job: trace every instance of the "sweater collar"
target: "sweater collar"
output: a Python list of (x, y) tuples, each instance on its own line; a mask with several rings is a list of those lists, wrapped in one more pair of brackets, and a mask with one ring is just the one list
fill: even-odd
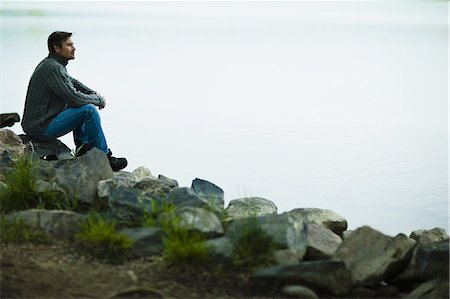
[(55, 53), (49, 53), (48, 58), (49, 58), (53, 59), (57, 61), (65, 67), (68, 63), (68, 59), (62, 57)]

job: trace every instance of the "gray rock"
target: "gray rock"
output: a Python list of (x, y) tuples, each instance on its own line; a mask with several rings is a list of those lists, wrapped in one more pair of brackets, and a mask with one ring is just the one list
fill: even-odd
[(36, 182), (36, 192), (41, 193), (47, 192), (51, 192), (55, 194), (57, 194), (61, 197), (65, 197), (66, 196), (66, 192), (57, 184), (54, 182), (49, 182), (39, 179)]
[(233, 255), (233, 248), (234, 250), (233, 242), (229, 239), (225, 237), (221, 237), (221, 238), (212, 239), (205, 241), (206, 246), (208, 246), (211, 250), (210, 255), (215, 259), (221, 261), (230, 261)]
[(415, 240), (419, 242), (424, 243), (438, 242), (444, 240), (448, 240), (449, 238), (444, 228), (435, 228), (431, 230), (416, 230), (411, 233), (410, 237)]
[(296, 265), (300, 262), (299, 257), (297, 253), (289, 249), (283, 249), (279, 250), (274, 251), (274, 259), (275, 265)]
[(111, 209), (120, 219), (127, 220), (134, 220), (143, 217), (145, 212), (152, 212), (152, 201), (156, 201), (159, 206), (160, 202), (156, 199), (151, 199), (150, 197), (146, 196), (144, 192), (136, 189), (132, 189), (124, 187), (118, 187), (111, 192), (108, 199), (108, 204)]
[(196, 178), (192, 183), (191, 187), (200, 197), (209, 202), (211, 207), (215, 210), (220, 212), (224, 210), (224, 191), (219, 187), (212, 183), (202, 179)]
[(299, 284), (312, 290), (318, 293), (322, 292), (329, 293), (339, 296), (346, 294), (349, 290), (352, 284), (351, 274), (346, 268), (345, 264), (342, 262), (328, 260), (330, 261), (318, 261), (302, 262), (296, 265), (284, 266), (278, 266), (264, 269), (257, 272), (251, 276), (251, 280), (262, 287), (269, 287), (272, 285), (286, 285)]
[(162, 254), (164, 248), (162, 239), (163, 235), (162, 229), (158, 228), (153, 228), (146, 227), (142, 228), (129, 228), (123, 229), (118, 232), (125, 235), (133, 241), (133, 245), (131, 255), (137, 257), (156, 255)]
[(171, 191), (168, 196), (168, 201), (175, 205), (177, 207), (189, 206), (201, 208), (206, 208), (210, 207), (209, 202), (200, 197), (193, 189), (184, 187), (182, 188), (176, 188)]
[(347, 230), (343, 232), (341, 236), (343, 240), (348, 239), (346, 238), (350, 237), (353, 232), (353, 230)]
[(243, 198), (231, 200), (226, 210), (226, 214), (233, 219), (241, 219), (251, 217), (257, 217), (261, 216), (277, 214), (277, 208), (275, 204), (271, 201), (263, 198), (255, 197), (248, 198)]
[(97, 194), (100, 199), (107, 199), (113, 190), (119, 187), (132, 188), (136, 183), (132, 174), (127, 172), (122, 171), (114, 173), (113, 178), (108, 179), (99, 181), (97, 188)]
[(236, 244), (245, 231), (248, 230), (250, 225), (258, 225), (271, 238), (278, 249), (289, 249), (297, 254), (298, 259), (302, 259), (306, 252), (307, 245), (306, 240), (306, 227), (302, 221), (300, 221), (294, 217), (285, 214), (283, 215), (268, 215), (256, 218), (247, 218), (233, 221), (230, 225), (226, 232), (226, 236)]
[(11, 217), (15, 217), (23, 219), (24, 222), (33, 228), (42, 230), (51, 235), (58, 238), (70, 238), (76, 233), (82, 231), (81, 223), (86, 219), (86, 215), (79, 214), (71, 211), (57, 210), (51, 210), (31, 209), (29, 210), (20, 211), (11, 215)]
[(158, 180), (162, 182), (166, 185), (172, 188), (176, 188), (180, 186), (179, 185), (177, 181), (173, 179), (172, 179), (160, 174), (158, 177)]
[(199, 208), (186, 206), (176, 209), (175, 213), (166, 216), (162, 215), (162, 217), (177, 217), (179, 220), (179, 225), (183, 228), (189, 230), (193, 230), (204, 234), (208, 236), (214, 236), (223, 235), (224, 232), (223, 227), (218, 217), (213, 213), (207, 210)]
[(435, 278), (448, 277), (449, 273), (449, 240), (442, 240), (444, 241), (429, 243), (419, 243), (417, 247), (415, 247), (411, 260), (406, 269), (400, 274), (393, 279), (393, 283), (417, 281), (426, 281)]
[(322, 225), (340, 236), (341, 236), (343, 232), (347, 229), (347, 221), (341, 216), (334, 212), (330, 210), (313, 208), (302, 208), (298, 209), (295, 209), (286, 213), (297, 216), (302, 218), (305, 223), (313, 223)]
[(136, 168), (132, 173), (136, 182), (139, 182), (146, 179), (156, 179), (152, 174), (150, 170), (144, 166), (139, 166), (141, 167)]
[(10, 155), (15, 156), (20, 156), (24, 154), (26, 146), (23, 143), (19, 136), (17, 135), (12, 131), (11, 130), (2, 128), (1, 130), (0, 128), (0, 153), (6, 152)]
[(283, 288), (281, 292), (281, 293), (289, 297), (297, 298), (312, 299), (319, 298), (316, 293), (315, 293), (311, 290), (305, 287), (298, 285), (289, 285), (284, 287)]
[(305, 258), (307, 260), (320, 260), (327, 259), (331, 258), (342, 242), (342, 239), (332, 231), (319, 224), (306, 224), (307, 242), (307, 250)]
[(69, 196), (77, 198), (79, 202), (88, 203), (93, 203), (97, 198), (97, 191), (98, 183), (102, 180), (108, 179), (113, 177), (113, 172), (105, 153), (95, 148), (93, 148), (81, 157), (74, 160), (69, 160), (50, 162), (54, 169), (56, 177), (56, 183), (67, 191)]
[(166, 198), (170, 195), (169, 194), (173, 189), (173, 188), (162, 181), (155, 179), (151, 179), (147, 178), (143, 180), (142, 180), (136, 184), (133, 188), (138, 189), (144, 191), (147, 195), (151, 197), (162, 198)]
[(345, 239), (332, 258), (335, 260), (343, 261), (351, 272), (353, 276), (354, 285), (386, 280), (404, 270), (411, 257), (412, 252), (414, 245), (409, 242), (407, 238), (399, 237), (394, 238), (386, 236), (370, 227), (365, 226), (354, 231), (350, 237)]
[(131, 287), (124, 290), (110, 294), (107, 298), (138, 298), (157, 299), (163, 299), (167, 297), (159, 290), (140, 287)]
[(403, 298), (449, 298), (449, 284), (448, 277), (444, 279), (435, 279), (422, 284), (415, 289), (410, 293)]
[(16, 113), (3, 113), (1, 114), (0, 115), (0, 128), (9, 127), (13, 126), (16, 123), (20, 121), (20, 116)]

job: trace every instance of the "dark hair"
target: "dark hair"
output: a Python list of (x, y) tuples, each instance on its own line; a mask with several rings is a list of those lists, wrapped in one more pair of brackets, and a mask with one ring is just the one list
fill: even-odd
[(48, 43), (47, 41), (48, 47), (48, 49), (50, 53), (55, 53), (54, 45), (55, 46), (61, 47), (63, 42), (73, 35), (71, 34), (73, 33), (60, 31), (54, 31), (48, 38)]

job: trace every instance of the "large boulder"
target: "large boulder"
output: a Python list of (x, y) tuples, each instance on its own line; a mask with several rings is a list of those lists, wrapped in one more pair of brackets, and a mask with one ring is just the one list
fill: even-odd
[(306, 252), (307, 247), (306, 238), (306, 226), (302, 221), (288, 215), (267, 215), (265, 216), (252, 218), (248, 218), (236, 220), (231, 223), (226, 232), (226, 237), (233, 241), (236, 244), (246, 231), (247, 233), (252, 226), (259, 226), (265, 234), (271, 238), (277, 249), (289, 249), (296, 253), (299, 260), (303, 258)]
[(25, 146), (20, 138), (12, 131), (8, 129), (0, 129), (0, 154), (4, 152), (8, 152), (8, 154), (18, 156), (24, 155), (26, 146)]
[(419, 242), (424, 243), (438, 242), (444, 240), (448, 240), (449, 238), (444, 228), (435, 228), (430, 230), (426, 230), (422, 229), (413, 231), (410, 235), (411, 238)]
[(131, 255), (137, 257), (156, 255), (163, 253), (164, 248), (162, 238), (163, 240), (163, 231), (159, 228), (142, 227), (140, 228), (126, 228), (119, 231), (122, 234), (126, 235), (133, 242), (133, 246), (131, 251)]
[(50, 162), (54, 169), (55, 175), (55, 180), (57, 184), (66, 190), (71, 197), (77, 198), (79, 202), (91, 204), (95, 202), (97, 198), (97, 191), (98, 183), (102, 180), (108, 179), (113, 177), (113, 172), (109, 163), (109, 161), (105, 153), (95, 148), (93, 148), (81, 157), (73, 160), (54, 161)]
[(411, 243), (406, 236), (401, 236), (393, 238), (385, 235), (369, 227), (365, 226), (353, 232), (350, 237), (346, 238), (332, 257), (335, 260), (343, 261), (346, 265), (347, 269), (351, 271), (355, 285), (382, 281), (394, 276), (404, 270), (408, 263), (411, 257), (414, 244)]
[(47, 233), (58, 238), (70, 238), (82, 229), (81, 223), (85, 220), (87, 216), (70, 211), (58, 210), (51, 210), (31, 209), (14, 213), (9, 217), (16, 218), (20, 218), (32, 228), (42, 230)]
[(412, 292), (405, 296), (405, 298), (449, 298), (449, 283), (448, 278), (434, 279), (422, 284), (415, 288)]
[(168, 201), (177, 207), (189, 206), (193, 207), (202, 208), (213, 208), (209, 201), (199, 196), (200, 195), (191, 188), (182, 187), (184, 188), (176, 188), (171, 191), (168, 196)]
[(26, 148), (22, 141), (15, 133), (8, 129), (0, 129), (0, 180), (4, 180), (7, 174), (11, 169), (18, 157), (22, 156), (25, 152)]
[(331, 258), (342, 242), (342, 239), (332, 231), (318, 224), (306, 224), (307, 246), (307, 250), (305, 260), (320, 260), (327, 259)]
[(134, 176), (130, 173), (125, 172), (121, 171), (121, 172), (114, 173), (113, 177), (109, 179), (99, 181), (97, 187), (97, 194), (100, 199), (104, 200), (108, 199), (112, 191), (119, 187), (132, 188), (136, 183)]
[(192, 183), (191, 188), (202, 198), (208, 201), (213, 209), (220, 212), (224, 210), (224, 192), (221, 188), (210, 182), (202, 179), (196, 178)]
[(329, 261), (316, 261), (302, 262), (296, 265), (281, 266), (277, 266), (260, 270), (253, 274), (251, 278), (257, 287), (265, 288), (269, 289), (275, 287), (297, 284), (308, 288), (319, 294), (331, 294), (339, 296), (345, 295), (349, 291), (352, 284), (351, 274), (346, 268), (343, 262), (327, 260)]
[(215, 259), (222, 262), (225, 261), (223, 260), (228, 261), (232, 259), (233, 255), (234, 246), (232, 241), (228, 238), (224, 237), (219, 237), (221, 238), (210, 239), (205, 241), (206, 246), (211, 249), (210, 250), (210, 255)]
[(173, 187), (167, 184), (163, 181), (158, 179), (146, 178), (135, 184), (133, 188), (138, 189), (143, 191), (149, 196), (155, 198), (159, 198), (163, 199), (168, 197), (170, 192), (174, 189)]
[(444, 241), (429, 243), (419, 243), (417, 247), (414, 250), (410, 263), (404, 271), (393, 279), (393, 282), (398, 283), (408, 283), (418, 281), (427, 281), (436, 278), (449, 277), (449, 240), (442, 240)]
[(165, 213), (160, 215), (160, 222), (164, 217), (165, 221), (173, 222), (175, 221), (170, 219), (177, 219), (179, 227), (185, 229), (199, 232), (208, 236), (214, 236), (223, 235), (224, 232), (222, 224), (217, 216), (213, 213), (207, 210), (200, 208), (187, 206), (176, 209), (175, 213)]
[(255, 197), (250, 197), (248, 198), (243, 198), (231, 200), (226, 210), (226, 215), (232, 219), (240, 219), (252, 217), (257, 217), (261, 216), (277, 214), (277, 206), (271, 201), (263, 198)]
[(336, 213), (330, 210), (313, 208), (300, 208), (296, 209), (286, 212), (291, 215), (294, 215), (301, 218), (306, 223), (313, 223), (322, 225), (327, 228), (331, 230), (338, 235), (341, 236), (343, 232), (347, 230), (347, 221), (343, 217)]
[(145, 195), (146, 194), (142, 191), (121, 186), (119, 186), (112, 191), (109, 195), (108, 200), (108, 204), (111, 210), (115, 213), (118, 218), (123, 220), (130, 221), (137, 220), (141, 218), (147, 213), (151, 213), (155, 204), (159, 206), (162, 203), (156, 199), (151, 198)]

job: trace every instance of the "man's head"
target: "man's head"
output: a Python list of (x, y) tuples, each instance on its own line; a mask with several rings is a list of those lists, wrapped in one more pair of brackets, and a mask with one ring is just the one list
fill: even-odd
[(75, 58), (75, 48), (72, 40), (71, 39), (72, 33), (59, 31), (55, 31), (48, 38), (48, 43), (47, 41), (49, 52), (56, 54), (68, 60)]

